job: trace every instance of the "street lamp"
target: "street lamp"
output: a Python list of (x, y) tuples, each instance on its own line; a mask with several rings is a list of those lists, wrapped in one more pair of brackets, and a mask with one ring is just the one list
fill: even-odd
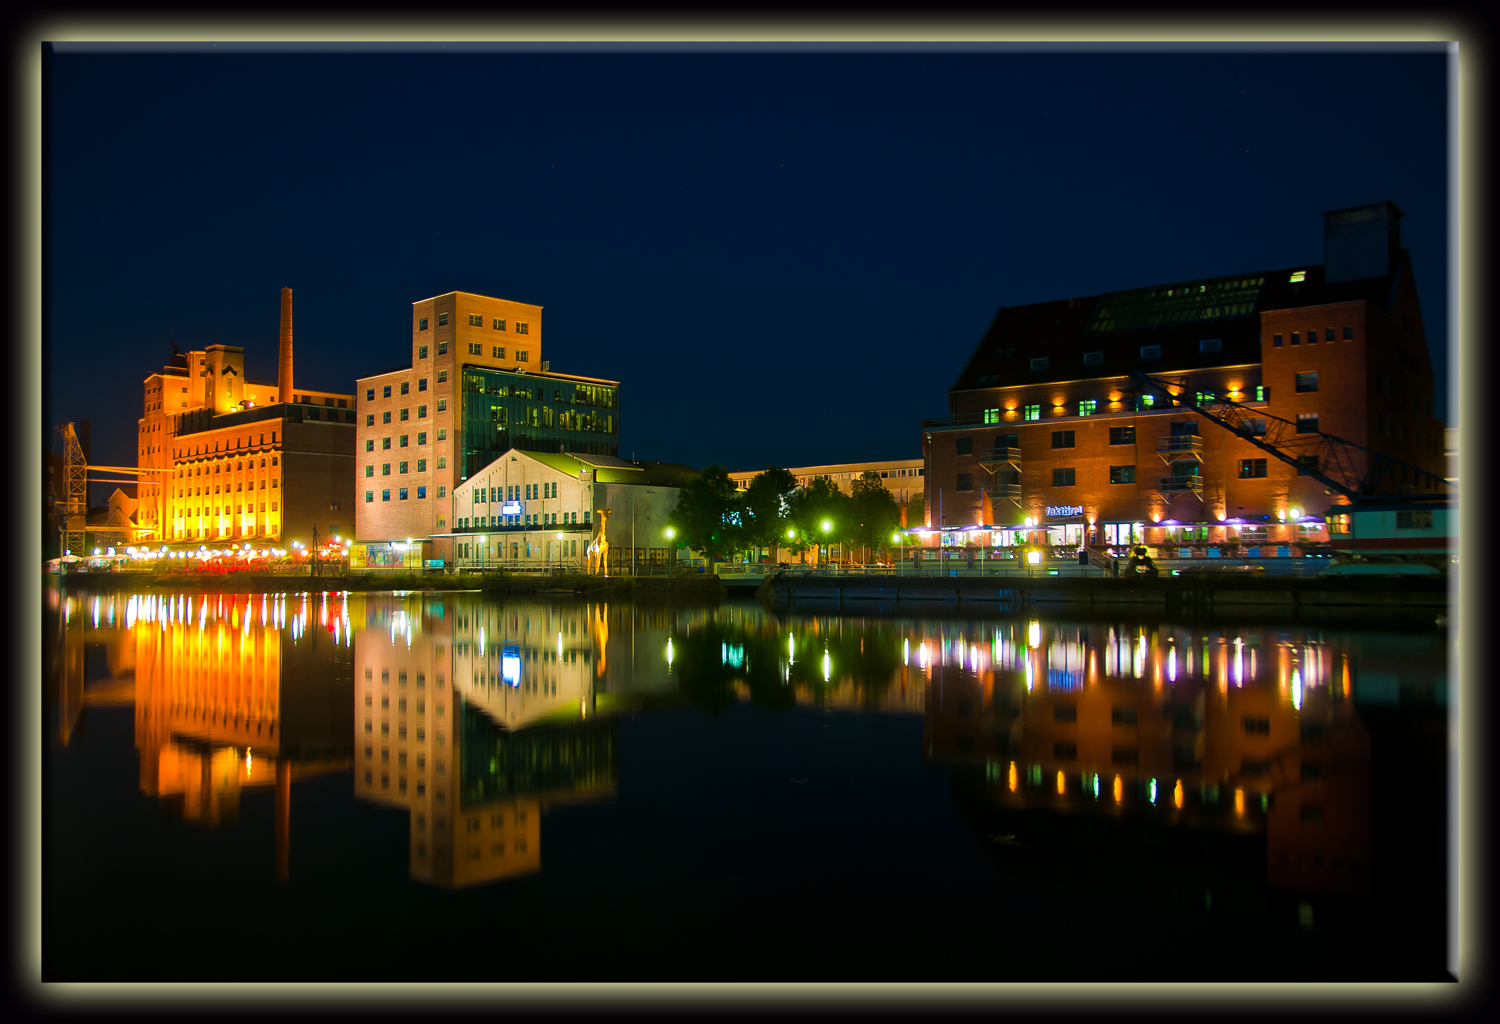
[[(675, 573), (675, 545), (669, 544), (668, 548), (670, 552), (669, 565), (669, 573)], [(664, 529), (664, 535), (669, 542), (673, 540), (676, 535), (675, 529), (669, 525)]]
[(831, 521), (824, 519), (821, 524), (821, 528), (824, 535), (825, 555), (825, 566), (831, 561), (831, 546), (828, 542), (828, 534), (832, 526)]
[(478, 540), (480, 547), (481, 570), (484, 570), (484, 560), (486, 556), (486, 536), (479, 536)]

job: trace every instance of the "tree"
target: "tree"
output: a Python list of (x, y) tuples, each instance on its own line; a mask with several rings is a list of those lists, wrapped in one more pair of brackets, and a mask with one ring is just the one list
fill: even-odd
[(703, 552), (710, 558), (726, 558), (745, 547), (745, 529), (743, 523), (743, 505), (733, 483), (723, 468), (710, 464), (681, 490), (677, 504), (667, 521), (686, 547)]
[(854, 542), (865, 549), (867, 562), (872, 551), (889, 547), (892, 533), (900, 524), (900, 511), (894, 498), (876, 471), (867, 471), (853, 482), (849, 505), (852, 515), (851, 532)]
[(765, 470), (753, 477), (746, 491), (744, 502), (747, 515), (746, 539), (757, 548), (766, 547), (775, 548), (788, 540), (785, 535), (792, 502), (796, 495), (797, 485), (789, 470), (769, 465)]
[(908, 528), (917, 528), (925, 525), (925, 492), (918, 492), (911, 497), (906, 506), (906, 524)]
[[(794, 550), (800, 551), (811, 545), (841, 543), (851, 539), (850, 528), (854, 518), (849, 504), (851, 500), (827, 479), (816, 478), (793, 500), (789, 519), (796, 536), (790, 543)], [(825, 522), (829, 524), (827, 532), (822, 528)]]

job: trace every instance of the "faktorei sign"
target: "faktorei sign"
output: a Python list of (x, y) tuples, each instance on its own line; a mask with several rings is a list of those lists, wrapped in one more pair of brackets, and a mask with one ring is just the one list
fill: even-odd
[(1070, 517), (1082, 515), (1084, 510), (1082, 506), (1050, 506), (1045, 508), (1045, 515), (1048, 517)]
[(521, 514), (522, 510), (522, 504), (518, 501), (508, 501), (502, 504), (501, 513), (507, 515)]

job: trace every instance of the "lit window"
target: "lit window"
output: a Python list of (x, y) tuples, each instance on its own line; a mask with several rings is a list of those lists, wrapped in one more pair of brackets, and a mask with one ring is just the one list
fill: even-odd
[(1078, 414), (1081, 416), (1086, 416), (1094, 414), (1097, 408), (1097, 400), (1080, 400)]
[(1239, 479), (1263, 478), (1267, 476), (1267, 459), (1240, 459), (1239, 464)]
[(1135, 482), (1135, 465), (1126, 465), (1124, 466), (1110, 466), (1110, 484), (1126, 484)]
[(1295, 373), (1295, 390), (1300, 393), (1313, 392), (1318, 392), (1318, 373), (1313, 371)]
[(1024, 406), (1024, 421), (1035, 421), (1040, 419), (1041, 411), (1041, 406), (1038, 404)]
[(1297, 270), (1299, 271), (1292, 272), (1289, 279), (1289, 283), (1302, 283), (1305, 279), (1305, 270)]
[(997, 408), (984, 410), (983, 421), (986, 425), (1000, 422), (1000, 410)]
[(483, 320), (482, 314), (469, 314), (468, 321), (469, 326), (482, 326)]
[(1315, 433), (1319, 431), (1319, 417), (1317, 413), (1309, 413), (1307, 414), (1298, 414), (1296, 422), (1296, 433)]

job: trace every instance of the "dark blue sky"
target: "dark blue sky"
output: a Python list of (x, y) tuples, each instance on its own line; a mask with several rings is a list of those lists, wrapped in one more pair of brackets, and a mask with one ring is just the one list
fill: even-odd
[(947, 389), (998, 307), (1157, 283), (1321, 261), (1321, 211), (1390, 198), (1400, 206), (1440, 385), (1434, 411), (1447, 413), (1447, 57), (1439, 52), (638, 52), (128, 53), (73, 49), (52, 55), (45, 80), (47, 421), (92, 420), (94, 462), (132, 465), (142, 379), (169, 357), (169, 334), (183, 347), (244, 345), (250, 376), (274, 381), (280, 287), (294, 288), (298, 383), (352, 392), (355, 378), (408, 361), (410, 302), (455, 288), (540, 304), (551, 368), (622, 380), (622, 456), (742, 468), (919, 456), (919, 420), (947, 413)]

